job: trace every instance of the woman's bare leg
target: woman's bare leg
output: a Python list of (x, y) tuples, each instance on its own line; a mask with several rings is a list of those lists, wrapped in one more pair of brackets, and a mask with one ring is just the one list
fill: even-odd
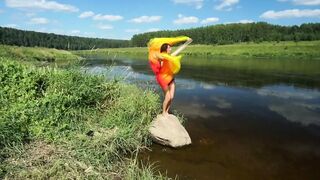
[(168, 114), (169, 114), (169, 110), (174, 97), (175, 89), (175, 82), (173, 81), (169, 86), (168, 90), (169, 89), (170, 96), (170, 100), (167, 105), (166, 112)]
[(169, 102), (171, 100), (171, 96), (169, 88), (166, 88), (168, 89), (164, 91), (164, 95), (163, 108), (162, 115), (167, 115), (168, 114), (166, 110)]

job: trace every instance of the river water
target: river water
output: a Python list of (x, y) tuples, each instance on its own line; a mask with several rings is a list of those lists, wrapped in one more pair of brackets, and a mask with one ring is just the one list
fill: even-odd
[[(141, 154), (141, 161), (154, 163), (155, 167), (169, 177), (183, 179), (266, 179), (320, 179), (320, 60), (279, 60), (257, 59), (250, 60), (228, 59), (211, 59), (189, 58), (183, 63), (181, 71), (176, 78), (176, 91), (172, 109), (184, 115), (187, 120), (184, 124), (192, 139), (192, 145), (178, 149), (174, 149), (153, 144), (151, 150)], [(152, 88), (162, 95), (161, 90), (157, 85), (146, 60), (133, 60), (129, 58), (124, 58), (116, 60), (94, 59), (86, 61), (85, 69), (90, 73), (121, 77), (126, 81), (136, 84), (142, 88)]]

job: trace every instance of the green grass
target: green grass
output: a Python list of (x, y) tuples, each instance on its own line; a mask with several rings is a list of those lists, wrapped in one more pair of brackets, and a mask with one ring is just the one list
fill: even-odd
[[(233, 58), (275, 58), (282, 59), (280, 58), (301, 59), (320, 59), (320, 41), (306, 41), (296, 42), (288, 41), (286, 42), (273, 42), (251, 43), (242, 43), (227, 45), (191, 45), (187, 47), (183, 54), (190, 56), (206, 57)], [(89, 50), (83, 51), (75, 51), (75, 54), (82, 56), (96, 56), (109, 57), (120, 56), (138, 58), (146, 58), (148, 51), (146, 47), (140, 48), (134, 47), (136, 48), (117, 48), (101, 49), (90, 51)]]
[(33, 62), (45, 62), (66, 61), (82, 59), (80, 57), (68, 51), (62, 50), (53, 49), (36, 47), (20, 47), (16, 46), (0, 45), (0, 57), (3, 57), (20, 60), (20, 61)]
[(146, 146), (150, 144), (147, 128), (150, 122), (160, 110), (159, 96), (149, 90), (144, 91), (132, 85), (123, 84), (120, 80), (107, 80), (103, 77), (85, 74), (77, 70), (65, 70), (48, 67), (38, 67), (8, 58), (0, 58), (0, 143), (0, 178), (9, 179), (115, 179), (167, 179), (161, 175), (156, 175), (152, 166), (146, 166), (138, 167), (137, 154)]

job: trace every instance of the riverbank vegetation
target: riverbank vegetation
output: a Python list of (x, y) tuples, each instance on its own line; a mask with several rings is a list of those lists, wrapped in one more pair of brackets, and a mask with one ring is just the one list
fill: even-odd
[[(282, 59), (280, 58), (293, 59), (320, 59), (320, 41), (303, 41), (299, 42), (288, 41), (284, 42), (273, 42), (251, 43), (241, 43), (226, 45), (190, 45), (181, 53), (190, 57), (206, 57), (229, 58), (275, 58)], [(120, 57), (130, 57), (138, 59), (146, 59), (147, 57), (148, 51), (147, 47), (136, 47), (134, 48), (111, 48), (91, 50), (81, 51), (75, 51), (75, 54), (86, 57), (92, 56), (101, 57), (107, 57), (112, 58), (117, 56)]]
[[(133, 85), (125, 84), (116, 79), (108, 80), (101, 76), (89, 75), (74, 68), (60, 69), (49, 67), (37, 67), (30, 63), (20, 63), (27, 61), (35, 51), (44, 51), (42, 55), (52, 52), (41, 49), (35, 49), (33, 53), (30, 49), (23, 49), (18, 50), (13, 47), (2, 46), (0, 62), (0, 87), (1, 91), (0, 100), (0, 179), (46, 179), (50, 178), (57, 179), (164, 179), (162, 175), (155, 175), (152, 166), (148, 165), (139, 166), (137, 154), (150, 143), (147, 130), (149, 124), (160, 108), (158, 95), (149, 90), (142, 90)], [(68, 52), (52, 50), (56, 54), (69, 55)], [(10, 51), (16, 52), (26, 50), (21, 56), (17, 56)]]
[(53, 49), (37, 47), (32, 47), (34, 48), (28, 47), (9, 46), (7, 45), (0, 45), (0, 57), (5, 58), (9, 58), (21, 61), (28, 62), (45, 62), (66, 61), (72, 61), (81, 59), (82, 58), (78, 56), (69, 51)]

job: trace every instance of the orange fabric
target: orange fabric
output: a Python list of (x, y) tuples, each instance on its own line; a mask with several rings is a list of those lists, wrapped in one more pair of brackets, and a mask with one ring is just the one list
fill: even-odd
[(171, 71), (169, 67), (170, 67), (170, 63), (171, 63), (169, 60), (165, 59), (162, 60), (163, 63), (161, 68), (160, 69), (159, 73), (156, 74), (156, 78), (158, 83), (164, 91), (165, 90), (168, 88), (168, 84), (173, 80), (174, 76), (173, 72)]
[(169, 83), (173, 80), (173, 76), (169, 76), (164, 74), (157, 74), (156, 77), (156, 79), (158, 83), (162, 89), (163, 91), (164, 89), (164, 91), (168, 89)]
[(163, 73), (160, 73), (161, 69), (162, 69), (159, 61), (158, 60), (153, 62), (149, 61), (151, 67), (156, 76), (156, 79), (158, 83), (163, 90), (166, 90), (168, 88), (168, 84), (169, 84), (172, 78), (168, 77), (168, 75)]
[(182, 56), (181, 55), (177, 56), (172, 56), (166, 53), (161, 53), (161, 56), (164, 58), (163, 61), (166, 61), (166, 64), (163, 65), (163, 68), (167, 69), (164, 71), (169, 72), (175, 74), (176, 74), (180, 71), (181, 65), (180, 61), (181, 61)]

